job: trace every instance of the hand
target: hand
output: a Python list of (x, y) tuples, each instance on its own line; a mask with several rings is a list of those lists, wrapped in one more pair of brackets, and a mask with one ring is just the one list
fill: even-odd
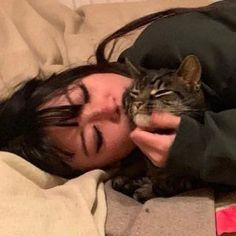
[[(181, 118), (172, 114), (168, 113), (153, 113), (151, 117), (150, 124), (150, 130), (155, 130), (155, 133), (152, 133), (149, 131), (138, 128), (131, 132), (130, 136), (133, 141), (150, 160), (155, 166), (160, 167), (165, 167), (168, 157), (169, 150), (175, 139), (177, 130), (180, 124)], [(164, 132), (167, 131), (169, 132)]]

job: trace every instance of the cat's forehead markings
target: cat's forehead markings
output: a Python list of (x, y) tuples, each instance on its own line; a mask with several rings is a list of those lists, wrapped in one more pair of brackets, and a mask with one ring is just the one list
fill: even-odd
[(158, 93), (158, 90), (157, 89), (153, 89), (150, 91), (150, 95), (155, 95), (157, 91)]
[(161, 76), (157, 74), (152, 77), (152, 81), (154, 81), (158, 80)]

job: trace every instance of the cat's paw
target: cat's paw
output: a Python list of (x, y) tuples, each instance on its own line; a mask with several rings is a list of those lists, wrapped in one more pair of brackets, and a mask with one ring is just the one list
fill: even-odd
[(113, 189), (122, 193), (129, 196), (132, 196), (135, 190), (140, 186), (138, 182), (137, 181), (126, 176), (117, 176), (112, 179), (112, 187)]
[(142, 203), (143, 203), (150, 199), (155, 197), (155, 195), (153, 191), (153, 185), (151, 179), (147, 177), (143, 177), (143, 178), (139, 180), (140, 186), (140, 187), (136, 189), (132, 197), (136, 200)]

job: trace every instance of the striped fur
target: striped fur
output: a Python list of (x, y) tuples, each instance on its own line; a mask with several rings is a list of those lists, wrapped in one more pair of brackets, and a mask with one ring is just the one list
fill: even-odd
[(201, 84), (200, 78), (201, 76), (201, 67), (197, 57), (190, 55), (185, 58), (177, 70), (164, 69), (156, 70), (149, 70), (135, 67), (127, 59), (125, 64), (129, 67), (130, 75), (134, 80), (134, 82), (130, 88), (125, 92), (123, 100), (124, 106), (130, 119), (138, 126), (147, 126), (152, 112), (170, 112), (176, 115), (180, 115), (185, 114), (196, 118), (201, 115), (205, 108), (203, 94), (200, 88)]

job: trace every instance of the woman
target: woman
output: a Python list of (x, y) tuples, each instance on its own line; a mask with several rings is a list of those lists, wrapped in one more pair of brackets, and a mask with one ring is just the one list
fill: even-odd
[[(129, 24), (108, 37), (98, 46), (96, 54), (97, 64), (78, 67), (50, 77), (47, 81), (37, 80), (30, 80), (9, 99), (1, 103), (0, 124), (1, 142), (2, 150), (7, 150), (18, 154), (39, 167), (49, 172), (66, 177), (73, 177), (85, 171), (96, 168), (104, 168), (115, 164), (133, 151), (136, 144), (156, 166), (168, 168), (175, 172), (186, 173), (203, 179), (207, 181), (236, 185), (236, 152), (233, 148), (236, 144), (235, 109), (234, 85), (236, 37), (234, 32), (236, 7), (234, 0), (226, 0), (204, 8), (194, 9), (175, 9), (141, 18)], [(174, 130), (170, 135), (153, 134), (132, 126), (129, 122), (122, 108), (121, 103), (123, 92), (132, 82), (123, 63), (126, 56), (134, 63), (149, 68), (177, 68), (181, 60), (188, 54), (194, 54), (199, 57), (203, 70), (202, 78), (204, 85), (204, 90), (207, 101), (213, 109), (205, 113), (203, 125), (186, 116), (177, 117), (166, 113), (152, 115), (151, 125), (156, 128)], [(123, 52), (117, 63), (105, 58), (104, 52), (108, 43), (114, 39), (118, 38), (133, 30), (150, 22), (154, 22), (142, 32), (132, 47)]]

